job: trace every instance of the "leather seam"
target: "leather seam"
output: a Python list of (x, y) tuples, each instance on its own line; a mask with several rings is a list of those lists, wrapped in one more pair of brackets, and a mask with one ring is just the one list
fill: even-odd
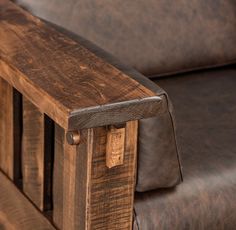
[(159, 96), (162, 96), (163, 95), (166, 99), (168, 111), (169, 117), (170, 115), (171, 124), (174, 136), (175, 146), (176, 151), (177, 155), (178, 165), (179, 165), (179, 169), (181, 180), (182, 182), (183, 180), (183, 175), (181, 163), (180, 156), (180, 152), (178, 146), (176, 135), (176, 128), (174, 124), (174, 121), (172, 113), (170, 111), (169, 98), (167, 94), (168, 93), (164, 93)]
[(133, 208), (134, 222), (132, 223), (136, 224), (137, 228), (137, 230), (141, 230), (139, 221), (138, 220), (137, 215), (135, 209), (136, 208)]
[(205, 70), (214, 68), (223, 67), (228, 65), (232, 65), (236, 63), (236, 59), (233, 59), (233, 60), (219, 64), (212, 65), (200, 66), (193, 68), (187, 68), (180, 70), (172, 71), (160, 74), (156, 73), (150, 74), (145, 75), (146, 77), (150, 79), (161, 78), (168, 77), (173, 75), (183, 74), (196, 71)]

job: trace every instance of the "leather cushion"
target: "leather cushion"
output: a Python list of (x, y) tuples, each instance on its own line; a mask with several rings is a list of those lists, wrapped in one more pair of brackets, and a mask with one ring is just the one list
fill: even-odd
[(19, 0), (17, 1), (37, 15), (41, 17), (64, 27), (78, 34), (91, 41), (141, 72), (146, 75), (162, 75), (184, 71), (221, 65), (235, 62), (236, 58), (236, 0), (181, 0), (177, 1), (169, 0), (141, 0), (129, 1), (119, 0), (111, 1), (101, 0), (97, 1), (91, 0), (69, 0), (65, 1), (61, 0)]
[(184, 181), (174, 189), (165, 189), (152, 192), (140, 193), (136, 193), (135, 204), (136, 221), (135, 227), (139, 226), (139, 229), (146, 230), (157, 229), (190, 230), (231, 230), (235, 229), (236, 223), (236, 143), (235, 139), (236, 135), (236, 67), (228, 67), (230, 68), (211, 71), (205, 71), (178, 77), (160, 80), (156, 80), (168, 93), (176, 109), (176, 121), (178, 128), (177, 136), (182, 155)]

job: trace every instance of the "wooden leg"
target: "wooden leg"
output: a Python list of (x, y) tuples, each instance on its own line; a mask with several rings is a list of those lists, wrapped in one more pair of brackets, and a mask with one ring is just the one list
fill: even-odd
[(38, 111), (38, 109), (31, 103), (27, 99), (23, 98), (23, 139), (22, 154), (23, 188), (24, 193), (30, 198), (39, 209), (44, 210), (49, 210), (51, 207), (51, 176), (52, 160), (53, 144), (51, 143), (53, 139), (53, 122), (46, 116)]
[[(106, 128), (97, 128), (80, 131), (80, 145), (70, 145), (64, 140), (64, 162), (61, 172), (63, 168), (63, 186), (61, 181), (61, 185), (63, 188), (63, 194), (57, 194), (58, 190), (54, 191), (54, 195), (61, 196), (61, 199), (58, 198), (55, 200), (63, 200), (63, 204), (54, 206), (55, 211), (63, 220), (56, 224), (63, 229), (68, 229), (72, 230), (77, 229), (110, 229), (132, 229), (132, 218), (133, 200), (135, 180), (136, 164), (137, 123), (135, 120), (127, 123), (126, 127), (124, 160), (123, 164), (109, 169), (106, 165), (106, 152), (107, 132)], [(54, 174), (54, 181), (58, 181), (55, 177), (61, 177), (62, 173)], [(60, 145), (60, 152), (62, 146), (61, 141), (57, 141)], [(55, 208), (60, 208), (60, 211), (55, 210)]]
[(19, 93), (15, 90), (4, 80), (0, 78), (0, 138), (0, 169), (10, 178), (18, 185), (19, 185), (21, 178), (21, 168), (20, 164), (21, 152), (21, 136), (22, 118), (21, 97)]

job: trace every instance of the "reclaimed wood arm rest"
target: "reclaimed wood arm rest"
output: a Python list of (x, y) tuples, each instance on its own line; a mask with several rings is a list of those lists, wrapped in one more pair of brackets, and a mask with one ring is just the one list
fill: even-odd
[(122, 72), (78, 43), (43, 22), (7, 0), (0, 0), (0, 76), (20, 92), (37, 107), (41, 112), (46, 114), (66, 130), (74, 130), (101, 126), (129, 121), (153, 116), (157, 113), (160, 106), (160, 98), (151, 91), (136, 81), (126, 74)]
[[(100, 56), (91, 49), (57, 29), (53, 26), (38, 19), (8, 0), (0, 0), (0, 104), (1, 108), (0, 121), (1, 143), (0, 154), (0, 169), (17, 184), (23, 185), (23, 193), (42, 211), (51, 211), (53, 223), (60, 229), (111, 229), (115, 230), (132, 228), (133, 204), (135, 187), (138, 120), (144, 118), (155, 116), (161, 109), (162, 101), (152, 90), (143, 85), (143, 81), (133, 77), (130, 71), (121, 70), (112, 62)], [(5, 190), (0, 190), (9, 201), (14, 193), (7, 193), (13, 187), (9, 185)], [(13, 224), (18, 229), (17, 218), (7, 219), (7, 225)], [(2, 212), (5, 216), (9, 215), (9, 208), (4, 208)], [(36, 224), (43, 220), (39, 219), (35, 224), (35, 229), (43, 229)], [(16, 211), (20, 209), (21, 204), (17, 203)], [(0, 212), (0, 226), (2, 221)]]

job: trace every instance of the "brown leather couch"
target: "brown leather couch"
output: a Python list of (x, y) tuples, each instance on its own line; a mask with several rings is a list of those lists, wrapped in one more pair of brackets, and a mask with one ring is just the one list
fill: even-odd
[[(125, 68), (116, 58), (135, 69), (130, 74), (138, 81), (153, 91), (162, 98), (162, 111), (158, 116), (140, 121), (139, 128), (138, 169), (134, 214), (134, 229), (151, 230), (157, 229), (176, 230), (208, 230), (221, 229), (232, 230), (236, 229), (236, 80), (236, 68), (234, 64), (236, 60), (236, 0), (181, 0), (177, 1), (165, 0), (141, 0), (129, 1), (115, 0), (111, 1), (99, 0), (70, 0), (66, 1), (58, 0), (20, 0), (16, 2), (38, 16), (54, 24), (57, 29), (62, 30), (74, 39), (76, 39), (105, 59), (113, 60), (115, 66)], [(143, 77), (141, 73), (148, 78)]]

